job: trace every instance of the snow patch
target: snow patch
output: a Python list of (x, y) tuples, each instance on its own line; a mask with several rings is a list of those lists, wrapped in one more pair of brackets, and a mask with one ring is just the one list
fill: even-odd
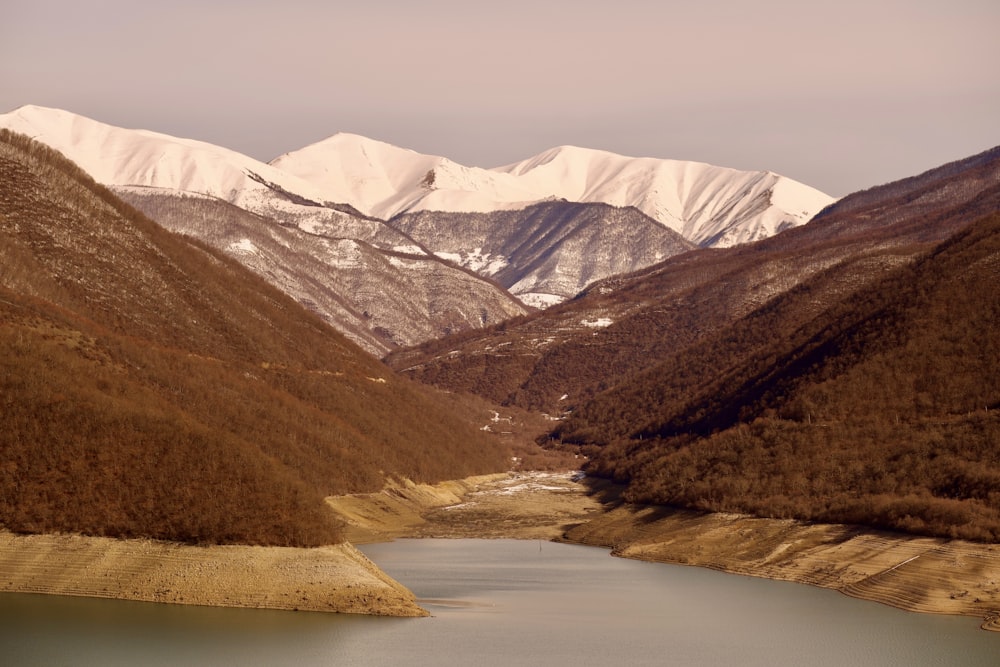
[(411, 270), (425, 263), (426, 260), (423, 260), (411, 258), (403, 258), (389, 255), (388, 260), (392, 266), (406, 270)]
[(457, 264), (485, 276), (492, 276), (507, 266), (509, 262), (507, 258), (500, 255), (494, 256), (489, 253), (484, 253), (481, 246), (468, 251), (462, 252), (439, 251), (434, 254), (441, 259)]
[(243, 254), (250, 254), (259, 255), (260, 253), (259, 249), (254, 245), (250, 239), (245, 238), (232, 243), (226, 248), (230, 253)]
[(581, 324), (590, 328), (602, 328), (607, 327), (613, 324), (613, 320), (609, 318), (604, 317), (593, 320), (585, 319), (581, 321)]
[(540, 309), (544, 309), (562, 302), (565, 298), (558, 295), (543, 293), (535, 293), (529, 292), (525, 293), (514, 294), (523, 304)]
[(393, 251), (400, 253), (406, 254), (421, 255), (425, 255), (425, 253), (419, 246), (413, 245), (406, 245), (404, 246), (397, 246), (393, 247)]

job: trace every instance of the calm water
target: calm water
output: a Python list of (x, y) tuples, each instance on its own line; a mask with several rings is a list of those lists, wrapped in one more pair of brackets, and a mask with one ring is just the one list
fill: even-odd
[(736, 576), (703, 569), (628, 561), (610, 557), (606, 550), (560, 544), (502, 540), (406, 540), (364, 547), (370, 557), (419, 596), (433, 618), (395, 619), (312, 613), (206, 608), (32, 595), (0, 595), (0, 657), (9, 665), (332, 665), (504, 665), (811, 665), (906, 665), (1000, 665), (1000, 634), (982, 632), (976, 619), (914, 614), (802, 585)]

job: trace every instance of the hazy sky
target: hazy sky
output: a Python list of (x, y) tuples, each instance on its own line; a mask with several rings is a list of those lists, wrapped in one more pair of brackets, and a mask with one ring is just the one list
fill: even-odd
[(685, 1), (507, 0), (481, 3), (474, 0), (218, 1), (175, 0), (171, 2), (7, 0), (0, 25), (0, 112), (29, 103), (62, 108), (112, 124), (201, 139), (267, 160), (344, 130), (471, 165), (493, 167), (524, 159), (551, 147), (569, 143), (628, 155), (694, 160), (743, 169), (770, 169), (838, 196), (914, 173), (1000, 145), (1000, 3), (995, 0)]

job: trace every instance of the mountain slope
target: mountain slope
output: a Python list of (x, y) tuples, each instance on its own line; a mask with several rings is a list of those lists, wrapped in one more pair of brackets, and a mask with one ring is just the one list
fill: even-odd
[[(774, 326), (789, 311), (798, 311), (815, 296), (813, 285), (790, 291), (772, 305), (733, 325), (723, 336), (695, 347), (583, 407), (564, 427), (565, 435), (581, 442), (602, 441), (610, 444), (591, 449), (595, 469), (629, 483), (629, 500), (840, 523), (859, 523), (917, 533), (1000, 542), (1000, 464), (994, 447), (1000, 436), (1000, 339), (995, 326), (1000, 319), (1000, 300), (994, 287), (1000, 277), (1000, 214), (993, 214), (973, 224), (915, 263), (903, 266), (792, 330)], [(787, 332), (750, 354), (738, 352), (764, 328)]]
[(695, 247), (675, 232), (665, 228), (633, 208), (619, 208), (601, 204), (579, 204), (564, 202), (546, 202), (515, 211), (508, 210), (485, 213), (460, 213), (422, 212), (397, 215), (389, 223), (427, 247), (433, 247), (438, 255), (495, 280), (526, 304), (544, 307), (573, 297), (594, 281), (650, 265)]
[(461, 409), (395, 375), (307, 311), (232, 260), (205, 245), (171, 234), (136, 212), (52, 150), (6, 131), (0, 133), (0, 394), (5, 420), (0, 439), (4, 473), (0, 478), (0, 522), (9, 530), (29, 532), (73, 531), (100, 535), (141, 536), (184, 541), (308, 545), (338, 540), (337, 526), (322, 500), (328, 494), (377, 490), (390, 474), (431, 481), (505, 468), (506, 452), (458, 414)]
[(422, 252), (415, 246), (408, 252), (384, 250), (360, 240), (308, 233), (297, 227), (279, 226), (220, 200), (140, 188), (114, 188), (115, 193), (169, 230), (197, 238), (225, 252), (315, 313), (377, 357), (399, 347), (413, 345), (454, 332), (477, 328), (526, 313), (527, 309), (497, 285)]

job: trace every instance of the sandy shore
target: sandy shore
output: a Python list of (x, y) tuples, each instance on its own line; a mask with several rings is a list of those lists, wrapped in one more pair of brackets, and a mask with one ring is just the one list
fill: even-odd
[(616, 501), (613, 489), (593, 494), (567, 474), (538, 473), (480, 478), (435, 487), (403, 485), (369, 496), (330, 500), (338, 510), (346, 504), (355, 539), (368, 540), (396, 537), (481, 537), (560, 540), (609, 548), (618, 556), (649, 561), (696, 565), (736, 573), (816, 585), (912, 611), (968, 615), (984, 619), (983, 628), (1000, 631), (1000, 546), (942, 539), (920, 538), (837, 525), (820, 525), (725, 514), (709, 514), (661, 508), (627, 506)]
[(202, 605), (318, 611), (403, 616), (423, 616), (427, 613), (416, 604), (413, 594), (385, 574), (349, 543), (312, 549), (238, 546), (199, 547), (146, 540), (124, 540), (66, 535), (40, 535), (22, 536), (0, 531), (0, 591), (70, 595)]

